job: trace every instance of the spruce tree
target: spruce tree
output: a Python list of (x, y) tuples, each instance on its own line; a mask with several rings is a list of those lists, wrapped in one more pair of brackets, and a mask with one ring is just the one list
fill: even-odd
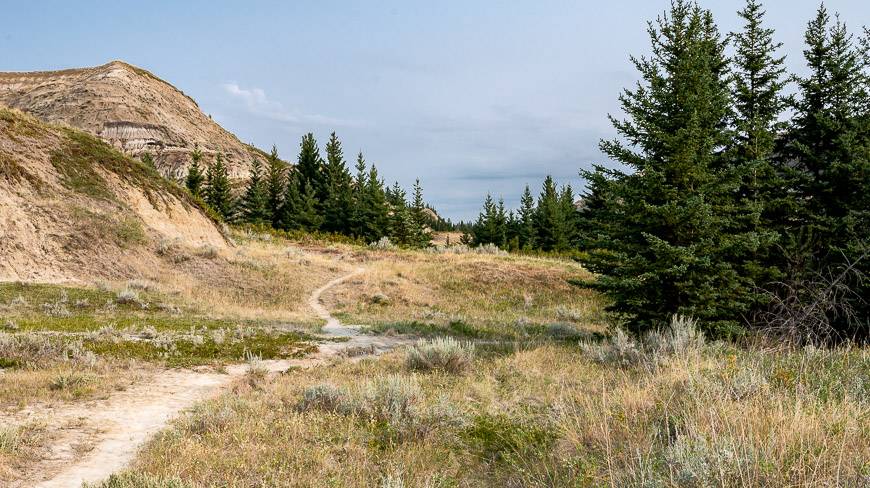
[(408, 209), (405, 192), (396, 181), (387, 195), (388, 202), (390, 210), (389, 225), (389, 237), (393, 243), (402, 246), (407, 246), (412, 244), (412, 232), (413, 224), (410, 213)]
[(573, 189), (569, 183), (563, 187), (559, 195), (559, 203), (562, 223), (563, 223), (562, 237), (563, 244), (557, 247), (558, 250), (563, 251), (577, 246), (577, 241), (578, 213), (575, 204)]
[(535, 212), (535, 233), (537, 237), (536, 242), (539, 248), (545, 251), (557, 251), (567, 249), (568, 243), (564, 211), (556, 185), (552, 177), (548, 175), (544, 181)]
[(775, 55), (782, 45), (773, 40), (774, 31), (763, 24), (765, 12), (758, 0), (747, 0), (745, 7), (738, 14), (745, 24), (742, 31), (732, 34), (736, 52), (733, 59), (732, 92), (734, 107), (734, 139), (731, 150), (731, 161), (734, 177), (740, 180), (733, 216), (735, 225), (758, 236), (757, 246), (741, 265), (741, 273), (760, 287), (780, 277), (780, 253), (775, 252), (774, 245), (779, 239), (777, 229), (784, 227), (786, 210), (789, 204), (788, 184), (775, 154), (776, 139), (782, 127), (779, 117), (785, 106), (785, 99), (782, 93), (785, 83), (784, 57)]
[(429, 219), (422, 193), (422, 187), (418, 178), (413, 186), (413, 201), (409, 209), (412, 226), (410, 234), (411, 246), (421, 248), (426, 247), (431, 243), (432, 235), (428, 228), (429, 226)]
[(296, 220), (301, 228), (308, 231), (316, 231), (320, 229), (323, 223), (323, 218), (318, 208), (318, 200), (315, 193), (314, 186), (306, 181), (301, 186), (302, 191), (301, 196), (300, 205), (296, 216)]
[(262, 165), (259, 160), (255, 158), (252, 162), (248, 181), (245, 192), (240, 203), (242, 216), (245, 222), (260, 225), (270, 222), (268, 207), (268, 194), (262, 172)]
[(205, 196), (206, 203), (226, 221), (232, 221), (234, 216), (235, 206), (229, 183), (228, 170), (223, 161), (221, 154), (217, 154), (214, 163), (208, 167), (206, 179), (207, 185)]
[(191, 163), (186, 177), (185, 184), (191, 194), (197, 197), (202, 197), (202, 186), (204, 178), (200, 164), (203, 156), (198, 147), (195, 147), (191, 155)]
[(479, 245), (495, 243), (497, 233), (496, 224), (496, 206), (492, 198), (491, 194), (487, 194), (481, 211), (475, 224), (473, 225), (471, 233), (474, 245)]
[(384, 187), (384, 182), (380, 179), (376, 166), (372, 165), (366, 179), (366, 185), (363, 202), (363, 215), (364, 229), (361, 234), (369, 242), (373, 242), (378, 240), (389, 233), (390, 220), (389, 215), (389, 206), (387, 202)]
[(674, 0), (669, 12), (648, 27), (653, 55), (632, 60), (643, 79), (634, 90), (625, 90), (619, 98), (627, 120), (610, 119), (621, 139), (601, 142), (602, 152), (635, 170), (631, 173), (597, 167), (595, 171), (582, 173), (600, 195), (606, 196), (605, 211), (596, 212), (601, 226), (583, 263), (599, 277), (585, 284), (606, 293), (612, 301), (608, 309), (624, 319), (632, 330), (639, 331), (666, 324), (673, 313), (698, 317), (710, 333), (726, 334), (739, 331), (738, 320), (754, 302), (753, 283), (739, 274), (735, 261), (741, 262), (748, 251), (742, 246), (757, 239), (755, 235), (733, 231), (734, 183), (724, 151), (732, 139), (728, 127), (731, 105), (725, 46), (709, 12), (686, 0)]
[[(809, 71), (808, 77), (797, 79), (799, 93), (792, 108), (795, 113), (783, 151), (797, 205), (793, 208), (786, 249), (790, 259), (789, 277), (799, 281), (858, 262), (858, 268), (865, 273), (870, 272), (867, 253), (870, 248), (870, 196), (870, 129), (868, 125), (868, 77), (865, 52), (855, 45), (854, 38), (838, 18), (833, 24), (823, 5), (809, 24), (805, 35), (806, 47), (804, 54)], [(867, 301), (861, 299), (870, 293), (866, 281), (852, 283), (856, 293), (854, 303), (862, 317), (857, 320), (846, 320), (842, 317), (831, 317), (841, 337), (869, 337)]]
[(325, 192), (322, 203), (324, 221), (323, 226), (324, 231), (339, 233), (350, 233), (350, 218), (353, 202), (352, 178), (345, 163), (340, 142), (333, 131), (326, 147), (327, 160), (324, 169), (325, 178), (324, 183)]
[(528, 250), (536, 247), (535, 216), (534, 199), (528, 185), (526, 185), (520, 201), (520, 206), (517, 226), (518, 244), (520, 248)]
[(268, 160), (268, 164), (266, 172), (265, 183), (267, 198), (267, 216), (273, 227), (280, 228), (280, 209), (282, 204), (283, 196), (286, 190), (286, 175), (287, 169), (286, 164), (279, 159), (277, 148), (273, 145)]
[(349, 217), (349, 226), (350, 234), (356, 237), (365, 237), (367, 233), (366, 230), (366, 197), (368, 169), (362, 151), (358, 155), (355, 167), (356, 171), (352, 184), (352, 206)]
[(306, 183), (312, 187), (318, 201), (322, 202), (326, 191), (324, 182), (325, 182), (323, 167), (323, 163), (316, 140), (311, 132), (304, 135), (300, 144), (300, 151), (297, 160), (296, 171), (301, 183)]
[(288, 231), (302, 229), (302, 224), (299, 216), (303, 205), (302, 197), (302, 193), (300, 189), (300, 179), (294, 167), (287, 176), (282, 197), (282, 202), (277, 213), (277, 227)]

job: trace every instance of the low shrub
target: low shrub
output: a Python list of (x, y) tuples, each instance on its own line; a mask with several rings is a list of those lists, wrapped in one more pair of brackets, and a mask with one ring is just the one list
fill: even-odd
[(473, 344), (468, 342), (461, 342), (451, 337), (444, 337), (428, 340), (422, 340), (408, 350), (406, 358), (406, 365), (409, 369), (425, 371), (432, 370), (441, 370), (453, 373), (461, 373), (469, 368), (475, 355), (475, 348)]
[(370, 248), (375, 249), (388, 250), (397, 249), (397, 246), (391, 242), (391, 240), (387, 237), (383, 237), (377, 241), (372, 242), (367, 246)]
[(697, 356), (702, 351), (705, 344), (704, 336), (697, 327), (697, 322), (692, 318), (674, 315), (667, 329), (650, 331), (638, 341), (621, 329), (617, 328), (607, 341), (596, 343), (585, 342), (581, 346), (583, 352), (592, 359), (597, 362), (622, 366), (629, 366), (641, 363), (651, 365), (675, 357)]
[(8, 366), (31, 366), (40, 367), (63, 362), (76, 362), (91, 364), (95, 361), (95, 356), (83, 348), (81, 342), (65, 341), (60, 338), (31, 334), (18, 333), (14, 334), (0, 332), (0, 362)]
[(115, 301), (119, 304), (137, 304), (141, 303), (138, 293), (134, 290), (128, 288), (118, 292)]

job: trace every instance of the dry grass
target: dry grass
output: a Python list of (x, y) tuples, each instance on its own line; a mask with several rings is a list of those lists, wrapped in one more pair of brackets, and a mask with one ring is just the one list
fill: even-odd
[(592, 293), (569, 285), (568, 279), (586, 276), (587, 272), (571, 261), (532, 257), (464, 254), (438, 254), (421, 251), (368, 251), (366, 255), (366, 273), (331, 290), (324, 298), (328, 306), (348, 322), (375, 326), (380, 330), (415, 323), (419, 325), (444, 327), (453, 322), (462, 322), (482, 333), (520, 337), (542, 331), (553, 323), (568, 323), (588, 330), (603, 331), (600, 300)]
[[(478, 357), (468, 375), (395, 373), (404, 361), (404, 353), (395, 353), (378, 361), (364, 361), (286, 375), (261, 389), (244, 389), (208, 403), (150, 443), (134, 465), (134, 471), (165, 478), (179, 477), (194, 486), (381, 486), (388, 480), (413, 486), (861, 486), (870, 480), (869, 385), (866, 381), (870, 355), (862, 350), (743, 351), (715, 344), (694, 356), (672, 355), (653, 368), (602, 364), (587, 358), (576, 346), (547, 345), (503, 356)], [(188, 425), (207, 425), (191, 433)]]

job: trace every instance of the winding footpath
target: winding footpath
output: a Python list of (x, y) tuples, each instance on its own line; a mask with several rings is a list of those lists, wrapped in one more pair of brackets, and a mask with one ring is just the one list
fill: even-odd
[[(166, 427), (169, 421), (199, 402), (216, 396), (230, 387), (236, 379), (245, 375), (249, 368), (246, 363), (226, 367), (226, 373), (202, 372), (187, 370), (165, 370), (143, 382), (103, 400), (63, 406), (56, 409), (33, 409), (24, 413), (22, 422), (38, 420), (50, 425), (61, 426), (47, 455), (29, 470), (28, 479), (13, 483), (11, 487), (67, 488), (80, 486), (83, 482), (98, 483), (113, 473), (129, 465), (142, 445), (155, 434)], [(362, 335), (356, 327), (345, 325), (329, 313), (319, 300), (324, 292), (365, 271), (360, 268), (349, 274), (331, 281), (313, 292), (307, 302), (318, 316), (327, 322), (323, 329), (322, 339), (348, 338), (342, 342), (330, 341), (320, 343), (317, 354), (303, 359), (259, 361), (258, 366), (273, 372), (281, 372), (293, 367), (315, 367), (341, 356), (355, 358), (384, 352), (411, 341), (403, 338)]]

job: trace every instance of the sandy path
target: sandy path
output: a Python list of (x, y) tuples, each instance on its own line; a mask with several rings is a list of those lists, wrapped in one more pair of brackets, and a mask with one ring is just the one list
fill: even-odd
[[(198, 402), (216, 396), (231, 386), (234, 380), (244, 375), (250, 366), (242, 364), (226, 367), (226, 374), (185, 370), (166, 370), (154, 375), (151, 379), (105, 399), (53, 409), (26, 411), (25, 421), (39, 420), (60, 428), (48, 454), (29, 470), (31, 480), (13, 483), (13, 487), (65, 488), (78, 487), (84, 482), (97, 483), (130, 463), (141, 445), (166, 426), (169, 421)], [(317, 315), (328, 322), (323, 328), (323, 338), (347, 337), (346, 341), (320, 343), (318, 353), (309, 358), (290, 360), (261, 361), (260, 365), (274, 372), (283, 371), (293, 367), (310, 367), (320, 365), (338, 356), (360, 356), (384, 352), (410, 340), (393, 337), (376, 337), (359, 334), (358, 328), (341, 324), (320, 302), (320, 296), (327, 290), (365, 271), (361, 268), (349, 274), (331, 281), (313, 292), (308, 302)]]

